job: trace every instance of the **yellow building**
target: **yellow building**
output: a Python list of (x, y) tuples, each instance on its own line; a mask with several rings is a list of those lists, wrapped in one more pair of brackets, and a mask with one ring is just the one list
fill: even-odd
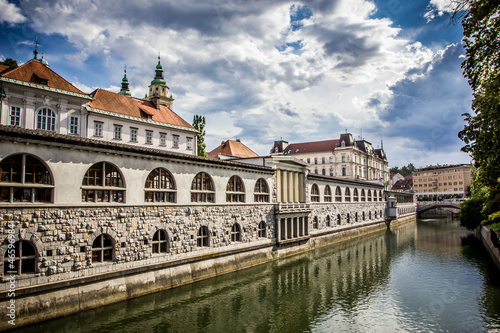
[(413, 189), (417, 197), (424, 197), (452, 195), (456, 195), (465, 196), (467, 188), (471, 182), (471, 164), (460, 164), (456, 165), (434, 166), (418, 169), (412, 173), (413, 179)]

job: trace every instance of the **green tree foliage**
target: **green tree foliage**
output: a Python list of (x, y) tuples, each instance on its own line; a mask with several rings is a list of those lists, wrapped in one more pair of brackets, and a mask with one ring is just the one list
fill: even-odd
[(10, 67), (11, 68), (17, 68), (18, 66), (17, 61), (10, 58), (6, 58), (4, 62), (0, 62), (0, 64), (2, 64)]
[(199, 132), (197, 138), (197, 155), (200, 156), (208, 157), (208, 156), (205, 151), (206, 147), (206, 145), (204, 141), (204, 138), (206, 133), (205, 129), (206, 121), (204, 116), (198, 115), (194, 115), (193, 123), (193, 127)]
[(468, 0), (469, 9), (462, 22), (464, 29), (464, 37), (466, 52), (466, 58), (462, 64), (464, 75), (468, 80), (473, 92), (474, 98), (472, 107), (474, 114), (468, 113), (464, 114), (466, 124), (463, 130), (459, 132), (459, 137), (464, 141), (465, 145), (462, 150), (469, 153), (475, 161), (475, 165), (479, 171), (477, 181), (483, 185), (490, 187), (496, 187), (500, 176), (500, 80), (499, 72), (500, 68), (500, 0)]
[(474, 167), (471, 188), (471, 198), (461, 203), (460, 223), (469, 229), (474, 229), (489, 215), (494, 213), (500, 209), (500, 78), (499, 74), (500, 66), (500, 0), (463, 0), (458, 2), (456, 14), (460, 8), (468, 10), (462, 21), (466, 53), (466, 58), (462, 64), (464, 75), (468, 80), (473, 92), (472, 114), (468, 113), (463, 114), (466, 123), (463, 130), (459, 132), (458, 136), (465, 144), (461, 151), (469, 153), (474, 161)]
[(415, 169), (414, 165), (411, 163), (410, 162), (407, 166), (403, 166), (401, 169), (397, 167), (394, 167), (390, 169), (390, 173), (395, 173), (393, 174), (399, 173), (404, 177), (405, 177), (411, 174)]

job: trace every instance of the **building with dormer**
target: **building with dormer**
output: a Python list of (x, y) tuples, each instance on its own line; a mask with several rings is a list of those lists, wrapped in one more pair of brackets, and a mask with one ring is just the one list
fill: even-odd
[(35, 57), (26, 63), (14, 69), (0, 65), (1, 103), (0, 124), (18, 126), (27, 129), (47, 130), (59, 134), (65, 134), (137, 146), (149, 147), (157, 149), (193, 155), (197, 152), (196, 142), (197, 130), (172, 110), (174, 100), (163, 77), (163, 71), (159, 57), (154, 77), (149, 88), (149, 96), (142, 100), (131, 96), (128, 79), (125, 71), (120, 92), (116, 93), (101, 89), (97, 89), (89, 94), (83, 92), (52, 70), (43, 58), (38, 59), (36, 50)]

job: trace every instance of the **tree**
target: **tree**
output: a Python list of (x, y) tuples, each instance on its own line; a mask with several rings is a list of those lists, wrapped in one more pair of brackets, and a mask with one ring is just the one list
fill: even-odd
[(193, 123), (193, 127), (199, 132), (197, 136), (197, 155), (200, 156), (208, 157), (208, 156), (205, 151), (206, 145), (204, 141), (205, 134), (206, 134), (205, 130), (206, 120), (205, 122), (205, 117), (200, 115), (194, 115)]
[(10, 67), (11, 68), (17, 68), (18, 66), (17, 61), (10, 58), (6, 58), (4, 62), (0, 62), (0, 64), (2, 64)]
[(477, 182), (489, 187), (497, 187), (500, 176), (500, 120), (500, 78), (499, 74), (500, 66), (500, 0), (467, 0), (460, 3), (468, 3), (468, 11), (462, 21), (466, 53), (466, 58), (462, 64), (464, 75), (468, 80), (473, 92), (474, 99), (472, 106), (474, 115), (467, 113), (463, 114), (466, 124), (463, 130), (459, 132), (460, 139), (464, 141), (465, 145), (462, 150), (470, 154), (474, 160), (478, 171)]

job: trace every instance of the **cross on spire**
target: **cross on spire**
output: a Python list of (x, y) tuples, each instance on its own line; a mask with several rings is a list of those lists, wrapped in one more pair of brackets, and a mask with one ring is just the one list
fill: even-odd
[(34, 53), (34, 59), (37, 59), (38, 52), (37, 48), (40, 43), (37, 40), (37, 35), (35, 38), (35, 43), (34, 41), (35, 47), (35, 49), (33, 53)]

